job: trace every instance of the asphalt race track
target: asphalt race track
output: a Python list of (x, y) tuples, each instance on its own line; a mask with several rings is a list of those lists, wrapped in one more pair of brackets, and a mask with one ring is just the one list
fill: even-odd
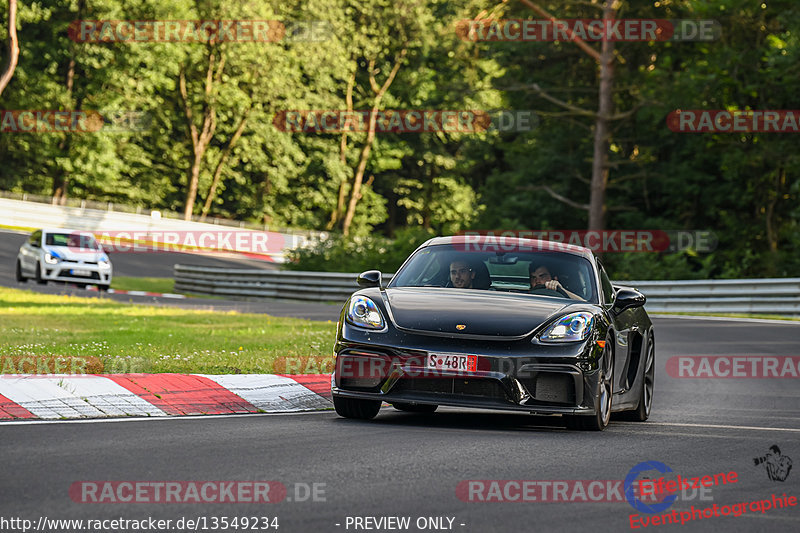
[[(3, 468), (0, 486), (0, 517), (31, 520), (34, 527), (40, 519), (170, 519), (173, 526), (158, 531), (222, 531), (211, 526), (223, 517), (278, 517), (279, 532), (411, 531), (505, 532), (574, 531), (630, 531), (630, 515), (645, 516), (625, 501), (469, 501), (469, 493), (457, 493), (460, 482), (483, 480), (481, 495), (490, 499), (491, 480), (543, 481), (568, 480), (622, 481), (639, 462), (660, 461), (681, 476), (694, 477), (737, 472), (737, 482), (713, 488), (704, 495), (691, 489), (663, 513), (680, 512), (768, 499), (774, 495), (800, 496), (800, 466), (793, 467), (783, 481), (771, 480), (764, 465), (754, 465), (775, 444), (786, 458), (800, 462), (800, 390), (797, 379), (682, 379), (670, 377), (664, 367), (672, 356), (800, 356), (800, 323), (655, 318), (657, 353), (656, 389), (652, 415), (647, 423), (613, 421), (605, 433), (575, 432), (562, 429), (559, 418), (448, 409), (429, 415), (402, 414), (387, 406), (373, 422), (343, 420), (331, 412), (278, 415), (247, 415), (61, 422), (11, 422), (0, 424)], [(286, 498), (274, 503), (80, 503), (80, 491), (69, 493), (72, 483), (212, 481), (278, 481), (287, 488)], [(682, 525), (650, 525), (647, 531), (800, 531), (800, 506), (694, 520)], [(279, 314), (280, 309), (313, 319), (338, 310), (338, 306), (281, 302), (219, 302), (212, 305), (253, 306), (253, 311)], [(364, 518), (410, 517), (407, 529), (378, 528)], [(177, 520), (204, 517), (206, 528), (175, 528)], [(417, 519), (445, 517), (438, 527), (417, 528)], [(9, 246), (3, 234), (0, 261), (9, 265)], [(17, 286), (7, 269), (2, 269), (2, 285)], [(30, 283), (24, 288), (51, 291), (71, 291), (64, 287), (35, 287)], [(10, 524), (0, 524), (0, 531), (22, 531)], [(161, 305), (196, 305), (186, 302), (155, 302)], [(316, 483), (318, 497), (305, 498)], [(522, 498), (520, 490), (499, 497)], [(39, 530), (74, 531), (74, 526)], [(570, 490), (566, 499), (582, 499)]]
[[(647, 423), (615, 422), (603, 433), (570, 432), (560, 428), (558, 419), (448, 409), (429, 416), (400, 413), (386, 407), (372, 423), (340, 419), (333, 413), (186, 418), (163, 420), (0, 424), (4, 471), (0, 491), (1, 516), (87, 519), (213, 517), (278, 516), (281, 532), (325, 532), (356, 531), (346, 517), (410, 516), (412, 528), (419, 517), (454, 516), (453, 530), (465, 532), (628, 530), (633, 508), (626, 502), (471, 502), (458, 499), (455, 488), (464, 480), (623, 480), (634, 465), (650, 460), (663, 462), (680, 475), (694, 477), (736, 471), (737, 483), (713, 488), (710, 493), (675, 503), (669, 511), (732, 504), (800, 493), (800, 472), (795, 468), (783, 482), (769, 480), (764, 465), (754, 466), (754, 458), (765, 455), (771, 445), (779, 445), (782, 454), (797, 461), (800, 456), (800, 392), (795, 379), (674, 379), (665, 374), (665, 360), (674, 355), (800, 355), (800, 324), (745, 323), (665, 318), (655, 319), (658, 343), (655, 399), (651, 419)], [(315, 483), (325, 483), (317, 502), (284, 501), (270, 504), (220, 503), (74, 503), (67, 492), (74, 481), (168, 481), (245, 480), (278, 481), (286, 485), (290, 499)], [(658, 530), (705, 531), (800, 531), (800, 508), (790, 508), (716, 517), (679, 525), (649, 526)]]

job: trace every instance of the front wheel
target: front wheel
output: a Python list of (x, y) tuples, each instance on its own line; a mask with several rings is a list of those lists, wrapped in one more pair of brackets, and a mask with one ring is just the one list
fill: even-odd
[(635, 410), (627, 411), (621, 413), (623, 420), (642, 422), (647, 420), (651, 411), (654, 388), (655, 354), (654, 342), (651, 338), (649, 345), (642, 379), (642, 384), (638, 406)]
[(337, 414), (345, 418), (361, 419), (366, 420), (374, 418), (379, 412), (381, 405), (381, 400), (367, 400), (341, 397), (333, 395), (333, 403)]
[(603, 368), (599, 377), (595, 397), (595, 413), (589, 416), (573, 415), (564, 416), (565, 420), (565, 424), (568, 429), (591, 431), (603, 431), (607, 426), (611, 416), (613, 392), (613, 359), (610, 353), (606, 353), (603, 358)]
[(16, 260), (16, 281), (21, 283), (25, 283), (27, 282), (27, 278), (23, 276), (22, 271), (21, 263), (20, 260)]

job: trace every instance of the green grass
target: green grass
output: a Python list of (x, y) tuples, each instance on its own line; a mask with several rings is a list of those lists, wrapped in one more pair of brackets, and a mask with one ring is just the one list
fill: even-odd
[[(160, 293), (175, 293), (174, 286), (174, 278), (144, 277), (135, 277), (113, 276), (112, 281), (111, 288), (116, 290), (135, 291), (140, 291)], [(225, 296), (194, 293), (185, 293), (189, 296), (194, 298), (217, 299), (225, 299)]]
[(171, 372), (216, 374), (237, 373), (271, 373), (277, 358), (284, 357), (294, 360), (309, 358), (331, 358), (336, 324), (264, 315), (192, 310), (124, 304), (98, 299), (43, 294), (0, 287), (0, 357), (3, 365), (28, 357), (60, 358), (79, 357), (100, 359), (104, 373), (125, 372)]
[(652, 314), (667, 315), (677, 315), (700, 316), (720, 317), (743, 318), (766, 319), (793, 321), (800, 321), (800, 317), (759, 313), (749, 314), (751, 313), (713, 313), (691, 312), (656, 312)]
[(162, 293), (174, 293), (174, 278), (144, 277), (133, 277), (113, 276), (112, 281), (111, 288), (119, 290), (131, 291), (132, 290)]

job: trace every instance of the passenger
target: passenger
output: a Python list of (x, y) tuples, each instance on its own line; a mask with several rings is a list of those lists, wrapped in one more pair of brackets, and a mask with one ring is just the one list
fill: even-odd
[(560, 292), (559, 289), (565, 293), (570, 299), (584, 301), (584, 299), (572, 292), (568, 290), (558, 281), (558, 277), (553, 277), (550, 272), (547, 266), (543, 265), (536, 266), (532, 261), (529, 266), (529, 270), (531, 290), (539, 288), (545, 288)]
[(466, 262), (457, 260), (450, 263), (449, 271), (451, 284), (455, 288), (465, 288), (469, 289), (473, 288), (473, 280), (475, 279), (476, 273)]

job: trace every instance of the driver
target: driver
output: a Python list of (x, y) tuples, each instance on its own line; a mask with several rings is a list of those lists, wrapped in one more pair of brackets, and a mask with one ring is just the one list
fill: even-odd
[(457, 260), (450, 263), (449, 269), (450, 281), (454, 288), (465, 288), (469, 289), (473, 288), (473, 281), (477, 273), (464, 261)]
[(583, 301), (583, 298), (563, 287), (559, 281), (557, 276), (553, 278), (547, 266), (541, 265), (534, 267), (534, 263), (529, 264), (529, 270), (531, 290), (538, 288), (544, 288), (565, 293), (570, 299)]

